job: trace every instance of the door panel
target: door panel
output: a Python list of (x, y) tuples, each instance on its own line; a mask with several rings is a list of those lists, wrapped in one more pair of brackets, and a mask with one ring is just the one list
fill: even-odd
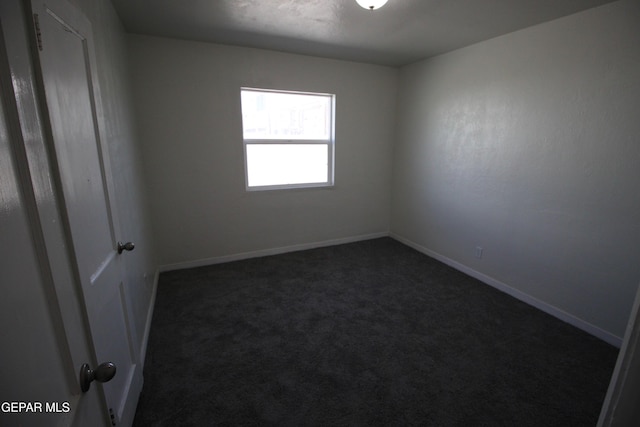
[(42, 68), (47, 74), (45, 78), (46, 95), (56, 157), (69, 221), (72, 225), (71, 232), (75, 246), (80, 250), (76, 254), (81, 274), (91, 277), (112, 262), (114, 251), (112, 227), (108, 212), (107, 196), (103, 182), (98, 151), (98, 132), (97, 123), (93, 120), (90, 82), (87, 78), (88, 68), (85, 40), (71, 29), (60, 22), (50, 12), (41, 18), (41, 31), (47, 43), (47, 49), (43, 54)]
[(112, 214), (114, 210), (109, 196), (111, 187), (107, 154), (100, 138), (100, 109), (99, 92), (96, 85), (90, 23), (76, 10), (63, 1), (34, 1), (32, 3), (41, 42), (39, 57), (51, 142), (57, 168), (57, 178), (64, 204), (66, 223), (75, 262), (77, 279), (81, 286), (89, 325), (98, 363), (109, 361), (117, 366), (116, 376), (110, 381), (101, 385), (93, 383), (88, 393), (99, 387), (103, 389), (110, 415), (114, 421), (129, 424), (132, 420), (142, 383), (142, 379), (132, 338), (123, 275), (122, 256), (117, 253), (117, 222)]

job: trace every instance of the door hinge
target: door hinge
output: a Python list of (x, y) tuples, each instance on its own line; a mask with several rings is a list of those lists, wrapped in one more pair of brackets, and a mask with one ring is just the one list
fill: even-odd
[(111, 423), (112, 426), (116, 426), (117, 423), (116, 420), (113, 408), (109, 408), (110, 419)]
[(38, 14), (34, 14), (33, 16), (36, 35), (37, 46), (38, 46), (39, 51), (43, 51), (42, 37), (40, 27)]

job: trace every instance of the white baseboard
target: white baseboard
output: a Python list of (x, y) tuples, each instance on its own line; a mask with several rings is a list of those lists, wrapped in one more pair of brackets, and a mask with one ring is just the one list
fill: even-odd
[(140, 361), (141, 367), (144, 367), (145, 360), (152, 320), (154, 311), (160, 271), (159, 269), (156, 269), (153, 280), (152, 291), (147, 314), (145, 328), (139, 354), (140, 354)]
[(616, 347), (620, 348), (622, 342), (621, 338), (560, 309), (512, 287), (502, 282), (449, 258), (431, 250), (403, 237), (394, 233), (390, 233), (390, 237), (402, 243), (415, 249), (424, 254), (448, 265), (453, 268), (479, 280), (484, 283), (497, 289), (511, 296), (561, 320), (586, 332)]
[(356, 242), (389, 236), (388, 232), (375, 233), (349, 237), (294, 245), (240, 253), (185, 262), (163, 265), (159, 267), (159, 272), (163, 272), (204, 266), (229, 262), (279, 254), (336, 245)]

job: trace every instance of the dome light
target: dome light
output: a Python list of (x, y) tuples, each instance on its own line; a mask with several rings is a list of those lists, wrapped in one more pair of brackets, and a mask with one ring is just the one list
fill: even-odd
[(388, 0), (356, 0), (359, 5), (364, 8), (369, 10), (373, 10), (378, 9), (386, 4)]

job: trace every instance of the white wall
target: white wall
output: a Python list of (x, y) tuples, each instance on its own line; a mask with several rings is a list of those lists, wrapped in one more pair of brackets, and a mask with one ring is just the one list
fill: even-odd
[[(558, 314), (562, 312), (588, 328), (592, 326), (614, 337), (622, 338), (640, 275), (640, 2), (620, 1), (454, 51), (401, 69), (398, 110), (398, 137), (395, 151), (391, 232), (476, 274), (539, 300)], [(473, 258), (476, 245), (484, 248), (482, 259)]]
[[(154, 228), (161, 264), (182, 263), (249, 252), (385, 232), (389, 232), (392, 136), (394, 131), (397, 70), (392, 68), (287, 54), (270, 51), (143, 36), (131, 35), (128, 43), (132, 70), (136, 115), (138, 119)], [(245, 192), (240, 96), (240, 86), (336, 93), (336, 160), (334, 188), (260, 192)]]

